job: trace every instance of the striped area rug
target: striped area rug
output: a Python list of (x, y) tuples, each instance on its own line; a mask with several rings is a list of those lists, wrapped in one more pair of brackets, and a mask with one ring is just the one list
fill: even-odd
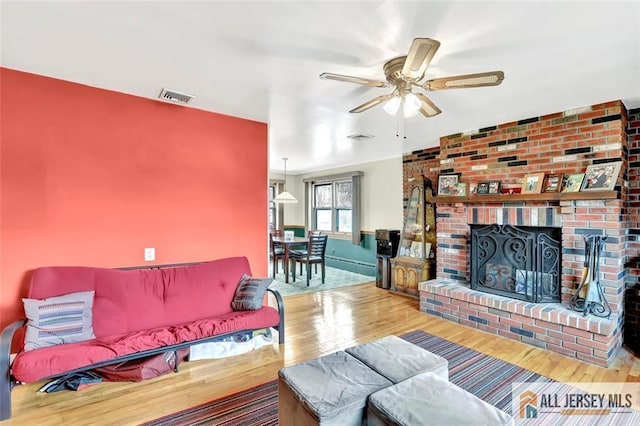
[[(473, 394), (508, 413), (511, 413), (511, 383), (516, 382), (525, 382), (554, 383), (552, 379), (540, 375), (507, 362), (495, 358), (419, 330), (400, 336), (400, 337), (447, 359), (449, 363), (450, 381)], [(277, 398), (277, 381), (276, 380), (167, 416), (155, 420), (145, 424), (154, 426), (175, 425), (207, 425), (244, 426), (251, 425), (262, 426), (278, 424)]]

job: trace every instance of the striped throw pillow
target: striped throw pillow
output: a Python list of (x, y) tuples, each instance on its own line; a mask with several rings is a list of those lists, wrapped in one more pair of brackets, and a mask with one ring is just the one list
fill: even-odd
[(265, 292), (268, 287), (273, 281), (271, 278), (253, 278), (246, 274), (244, 274), (241, 278), (235, 293), (234, 298), (231, 304), (232, 309), (236, 311), (255, 310), (261, 309)]
[(25, 336), (25, 351), (61, 344), (79, 342), (95, 338), (92, 325), (92, 310), (95, 291), (87, 291), (68, 294), (41, 300), (22, 298), (27, 319), (27, 328)]

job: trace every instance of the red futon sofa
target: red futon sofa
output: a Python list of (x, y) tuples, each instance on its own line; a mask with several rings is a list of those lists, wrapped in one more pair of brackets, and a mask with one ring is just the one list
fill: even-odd
[(10, 393), (14, 382), (28, 383), (93, 369), (102, 366), (180, 349), (198, 343), (216, 340), (235, 333), (272, 327), (278, 330), (279, 344), (284, 343), (284, 316), (282, 300), (277, 291), (267, 289), (276, 299), (277, 309), (265, 304), (254, 310), (234, 310), (232, 306), (238, 285), (243, 276), (251, 274), (248, 260), (242, 256), (208, 262), (150, 267), (143, 269), (113, 269), (86, 267), (42, 267), (33, 272), (27, 298), (40, 300), (57, 296), (94, 292), (91, 310), (93, 333), (88, 340), (72, 343), (65, 343), (25, 350), (25, 341), (11, 365), (9, 358), (14, 332), (27, 324), (25, 319), (6, 327), (0, 338), (0, 421), (11, 416)]

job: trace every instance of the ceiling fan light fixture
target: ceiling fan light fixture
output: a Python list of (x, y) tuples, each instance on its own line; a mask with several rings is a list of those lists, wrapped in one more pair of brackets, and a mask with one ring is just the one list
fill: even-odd
[(416, 86), (428, 91), (463, 88), (469, 88), (495, 86), (500, 85), (504, 78), (504, 72), (500, 70), (424, 80), (426, 71), (440, 45), (439, 41), (428, 38), (415, 38), (412, 42), (407, 56), (399, 56), (386, 61), (383, 66), (386, 82), (358, 77), (329, 73), (321, 73), (321, 78), (341, 81), (376, 87), (395, 87), (392, 93), (376, 97), (349, 111), (351, 113), (361, 113), (382, 103), (385, 112), (396, 117), (401, 107), (403, 118), (413, 117), (419, 113), (428, 118), (438, 115), (442, 112), (432, 101), (419, 91), (412, 93), (412, 87)]
[(421, 107), (421, 102), (416, 95), (412, 93), (409, 93), (404, 96), (403, 109), (404, 118), (408, 118), (416, 116), (419, 111)]
[(385, 104), (384, 103), (383, 109), (389, 114), (393, 116), (397, 113), (400, 107), (401, 103), (401, 99), (399, 96), (395, 96), (388, 100)]

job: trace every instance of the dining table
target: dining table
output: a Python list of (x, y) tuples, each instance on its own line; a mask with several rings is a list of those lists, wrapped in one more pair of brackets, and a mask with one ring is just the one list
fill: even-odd
[(287, 238), (283, 236), (273, 236), (272, 240), (275, 245), (283, 246), (284, 250), (284, 263), (285, 283), (289, 283), (289, 252), (292, 247), (300, 246), (304, 246), (305, 250), (308, 242), (308, 238), (299, 237)]

